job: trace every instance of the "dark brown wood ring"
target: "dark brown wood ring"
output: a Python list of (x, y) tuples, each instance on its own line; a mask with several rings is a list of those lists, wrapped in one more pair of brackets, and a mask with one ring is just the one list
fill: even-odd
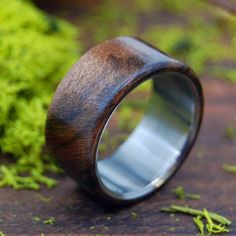
[[(115, 204), (124, 204), (136, 202), (148, 196), (169, 179), (182, 163), (186, 157), (196, 139), (201, 123), (203, 111), (203, 98), (202, 89), (199, 80), (189, 66), (170, 57), (164, 53), (150, 45), (138, 39), (127, 37), (119, 37), (114, 39), (108, 40), (94, 47), (84, 54), (65, 77), (60, 84), (57, 89), (48, 113), (46, 125), (46, 141), (48, 149), (52, 152), (66, 172), (86, 190), (106, 203)], [(137, 86), (149, 78), (153, 79), (154, 88), (161, 93), (165, 93), (170, 107), (175, 107), (175, 114), (178, 114), (178, 119), (185, 119), (186, 112), (185, 107), (192, 111), (191, 116), (188, 121), (190, 133), (186, 135), (186, 140), (179, 150), (178, 158), (171, 167), (168, 174), (150, 190), (132, 197), (121, 197), (116, 195), (102, 184), (96, 169), (96, 156), (100, 138), (103, 130), (110, 116), (124, 97)], [(172, 125), (166, 127), (166, 133), (171, 133)], [(186, 105), (190, 100), (191, 106)], [(164, 91), (166, 86), (169, 91)], [(166, 108), (159, 108), (160, 111)], [(176, 125), (175, 129), (180, 129)], [(156, 108), (158, 112), (158, 104)], [(172, 142), (177, 142), (177, 139)]]

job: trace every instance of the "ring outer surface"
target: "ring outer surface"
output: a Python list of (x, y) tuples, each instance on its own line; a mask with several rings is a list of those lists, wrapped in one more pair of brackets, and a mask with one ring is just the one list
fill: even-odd
[(196, 132), (187, 149), (183, 151), (183, 157), (177, 169), (180, 167), (195, 141), (200, 128), (203, 112), (203, 93), (201, 85), (197, 77), (189, 66), (168, 56), (158, 49), (136, 38), (126, 37), (118, 37), (99, 44), (86, 52), (72, 68), (59, 85), (56, 91), (48, 112), (45, 131), (47, 148), (59, 162), (69, 176), (73, 178), (80, 186), (107, 204), (124, 205), (137, 202), (151, 195), (154, 191), (138, 198), (126, 200), (122, 199), (117, 199), (109, 195), (102, 187), (98, 179), (96, 171), (96, 160), (98, 144), (104, 128), (110, 116), (117, 106), (126, 95), (141, 83), (153, 76), (165, 72), (178, 72), (188, 77), (193, 83), (196, 88), (199, 95), (199, 106), (197, 112), (200, 117)]

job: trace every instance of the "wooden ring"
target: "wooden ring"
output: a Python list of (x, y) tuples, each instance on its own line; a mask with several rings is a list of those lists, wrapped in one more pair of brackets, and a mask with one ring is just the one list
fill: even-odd
[[(140, 40), (129, 37), (119, 37), (104, 42), (94, 47), (84, 54), (65, 77), (58, 87), (48, 112), (46, 127), (46, 142), (48, 148), (58, 160), (67, 173), (85, 189), (106, 203), (115, 204), (124, 204), (136, 202), (148, 196), (169, 179), (185, 159), (195, 141), (199, 130), (203, 112), (203, 95), (200, 83), (193, 71), (187, 65), (172, 58), (150, 45)], [(127, 141), (117, 149), (113, 156), (103, 160), (98, 159), (97, 152), (102, 133), (113, 112), (129, 92), (148, 79), (152, 79), (153, 87), (148, 110), (143, 119)]]

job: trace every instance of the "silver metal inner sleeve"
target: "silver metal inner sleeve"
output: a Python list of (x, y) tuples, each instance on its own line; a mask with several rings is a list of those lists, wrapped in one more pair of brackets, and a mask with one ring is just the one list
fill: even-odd
[(164, 72), (152, 77), (152, 92), (147, 106), (147, 111), (143, 118), (139, 124), (124, 143), (110, 156), (104, 159), (100, 158), (97, 153), (96, 166), (96, 173), (103, 190), (113, 197), (119, 199), (135, 199), (150, 193), (163, 184), (172, 174), (186, 156), (195, 136), (200, 119), (199, 105), (199, 95), (197, 89), (192, 80), (180, 73), (176, 72)]

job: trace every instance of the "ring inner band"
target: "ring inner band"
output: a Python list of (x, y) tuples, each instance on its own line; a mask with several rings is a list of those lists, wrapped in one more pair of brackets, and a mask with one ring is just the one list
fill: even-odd
[(191, 146), (197, 130), (198, 124), (200, 122), (199, 99), (197, 90), (191, 79), (180, 73), (176, 72), (164, 72), (152, 77), (152, 91), (147, 105), (147, 109), (146, 113), (141, 121), (128, 138), (112, 155), (105, 159), (100, 158), (97, 153), (96, 166), (96, 170), (97, 176), (102, 187), (108, 194), (118, 199), (134, 199), (145, 195), (153, 191), (164, 183), (176, 169), (187, 154), (188, 151)]

